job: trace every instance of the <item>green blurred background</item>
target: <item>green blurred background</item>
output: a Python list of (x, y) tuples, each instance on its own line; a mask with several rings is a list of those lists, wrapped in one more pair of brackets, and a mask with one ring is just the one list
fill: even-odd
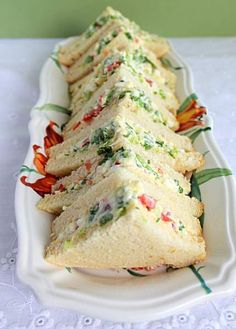
[(192, 36), (229, 36), (236, 35), (236, 0), (135, 0), (56, 0), (0, 0), (0, 37), (5, 38), (40, 38), (65, 37), (77, 34), (84, 30), (107, 5), (113, 6), (131, 19), (136, 21), (142, 28), (152, 32), (155, 32), (163, 36), (185, 37)]

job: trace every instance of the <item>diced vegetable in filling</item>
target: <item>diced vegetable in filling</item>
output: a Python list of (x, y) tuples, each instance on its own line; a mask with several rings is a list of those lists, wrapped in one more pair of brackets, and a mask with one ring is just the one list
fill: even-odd
[[(126, 27), (120, 26), (120, 27), (115, 29), (99, 40), (97, 44), (96, 43), (95, 52), (92, 54), (88, 55), (85, 59), (85, 64), (92, 62), (94, 60), (95, 56), (100, 55), (102, 51), (107, 45), (111, 43), (112, 40), (116, 38), (122, 31), (127, 38), (132, 40), (133, 39), (131, 31), (128, 31)], [(87, 33), (91, 36), (96, 30), (98, 24), (96, 24), (92, 26), (90, 30), (91, 32)]]
[[(113, 155), (112, 146), (112, 141), (116, 137), (116, 133), (117, 129), (115, 123), (111, 122), (110, 124), (102, 128), (96, 129), (90, 138), (86, 138), (82, 141), (73, 145), (70, 150), (70, 151), (64, 154), (65, 156), (74, 155), (83, 152), (87, 151), (90, 145), (98, 145), (99, 147), (97, 151), (97, 155), (104, 155), (105, 161)], [(173, 145), (165, 141), (160, 137), (156, 138), (150, 133), (138, 127), (131, 126), (126, 120), (125, 122), (123, 137), (127, 138), (132, 144), (138, 144), (142, 146), (145, 150), (153, 149), (158, 153), (166, 153), (174, 159), (178, 154), (178, 149)]]
[[(138, 108), (143, 110), (149, 114), (153, 122), (158, 122), (165, 125), (168, 123), (164, 118), (161, 112), (157, 109), (155, 107), (151, 100), (143, 91), (136, 88), (130, 89), (126, 87), (115, 86), (115, 87), (108, 91), (104, 95), (100, 95), (100, 96), (95, 104), (92, 109), (83, 116), (82, 121), (85, 122), (89, 122), (95, 118), (100, 115), (100, 114), (105, 108), (118, 101), (128, 96), (135, 104)], [(75, 123), (72, 129), (74, 131), (80, 127), (81, 121)]]
[[(152, 196), (144, 193), (139, 194), (135, 187), (120, 186), (113, 194), (106, 198), (104, 198), (91, 205), (85, 218), (77, 221), (77, 229), (76, 234), (79, 239), (85, 236), (88, 229), (98, 226), (104, 226), (113, 221), (117, 221), (121, 217), (127, 214), (128, 211), (132, 209), (139, 209), (144, 208), (148, 211), (154, 213), (152, 218), (156, 218), (155, 222), (158, 224), (162, 222), (163, 224), (168, 225), (176, 232), (183, 233), (185, 227), (181, 220), (174, 217), (170, 210), (166, 211), (160, 206), (158, 200)], [(65, 249), (69, 248), (73, 246), (73, 238), (65, 241), (64, 246)], [(140, 219), (147, 223), (147, 219), (141, 216)]]
[(124, 18), (120, 15), (119, 16), (113, 15), (109, 15), (105, 16), (99, 17), (92, 25), (91, 24), (85, 33), (85, 36), (87, 39), (91, 37), (94, 33), (105, 25), (110, 21), (116, 19), (120, 19)]
[(86, 226), (90, 226), (96, 224), (98, 224), (102, 226), (106, 224), (112, 220), (118, 220), (121, 216), (125, 215), (128, 205), (135, 199), (135, 195), (129, 188), (125, 187), (120, 187), (111, 198), (107, 199), (103, 199), (99, 202), (98, 202), (89, 209), (89, 214), (86, 220)]
[[(93, 166), (93, 171), (90, 172), (92, 165), (90, 160), (87, 160), (84, 165), (87, 173), (82, 180), (82, 177), (76, 182), (74, 182), (66, 187), (62, 184), (59, 185), (56, 191), (64, 192), (68, 193), (72, 193), (81, 189), (85, 185), (90, 185), (94, 184), (94, 180), (97, 174), (97, 168), (102, 165), (103, 167), (103, 174), (110, 169), (128, 165), (135, 166), (141, 168), (155, 179), (162, 179), (162, 181), (167, 183), (170, 188), (180, 193), (183, 193), (183, 189), (180, 185), (178, 180), (169, 177), (164, 175), (164, 173), (154, 169), (153, 167), (138, 154), (126, 149), (122, 147), (119, 149), (114, 151), (111, 147), (104, 147), (100, 149), (100, 154), (104, 154), (104, 159), (97, 161), (95, 166)], [(97, 143), (101, 137), (97, 137), (100, 133), (102, 136), (102, 140), (106, 140), (107, 137), (104, 138), (104, 135), (109, 135), (109, 131), (106, 130), (103, 134), (100, 129), (95, 138)]]
[[(161, 84), (165, 84), (165, 82), (161, 76), (159, 71), (154, 63), (144, 54), (139, 50), (134, 50), (136, 51), (126, 53), (126, 52), (108, 56), (104, 61), (104, 62), (99, 65), (99, 69), (94, 81), (93, 81), (86, 87), (82, 97), (85, 101), (89, 100), (92, 95), (96, 89), (100, 87), (115, 71), (121, 64), (125, 64), (131, 70), (132, 74), (136, 75), (141, 81), (145, 81), (154, 89), (153, 94), (159, 94), (164, 101), (167, 97), (166, 92), (164, 92), (162, 88), (158, 88), (155, 81), (154, 83), (155, 78), (160, 80)], [(93, 56), (89, 55), (86, 59), (86, 62), (89, 62), (93, 60)], [(153, 76), (153, 79), (150, 79), (150, 76)]]
[(136, 128), (136, 129), (127, 122), (126, 121), (126, 125), (127, 133), (122, 136), (127, 137), (129, 141), (134, 144), (139, 144), (146, 150), (153, 149), (158, 153), (163, 152), (169, 154), (172, 158), (176, 158), (178, 154), (178, 150), (175, 146), (168, 143), (161, 138), (156, 138), (150, 133), (146, 131)]

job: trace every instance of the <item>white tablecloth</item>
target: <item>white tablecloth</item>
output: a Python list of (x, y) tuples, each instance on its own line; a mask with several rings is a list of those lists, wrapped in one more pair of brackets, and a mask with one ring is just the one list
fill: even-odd
[[(27, 151), (29, 140), (27, 126), (29, 119), (29, 112), (36, 101), (39, 93), (39, 73), (42, 66), (57, 40), (51, 39), (34, 39), (32, 40), (0, 40), (0, 173), (0, 313), (0, 328), (16, 329), (31, 328), (54, 328), (58, 329), (85, 328), (113, 328), (117, 329), (146, 328), (150, 329), (159, 328), (196, 328), (200, 329), (236, 328), (236, 293), (232, 294), (226, 298), (217, 297), (208, 302), (197, 305), (190, 309), (185, 309), (182, 313), (154, 322), (136, 324), (107, 322), (85, 316), (75, 312), (54, 308), (47, 308), (40, 304), (32, 291), (18, 280), (15, 271), (15, 266), (17, 255), (17, 235), (14, 212), (14, 191), (17, 174)], [(214, 120), (214, 130), (216, 139), (232, 169), (236, 171), (236, 38), (199, 38), (195, 39), (173, 39), (174, 46), (192, 67), (195, 84), (195, 89), (202, 103), (208, 106), (210, 114)]]

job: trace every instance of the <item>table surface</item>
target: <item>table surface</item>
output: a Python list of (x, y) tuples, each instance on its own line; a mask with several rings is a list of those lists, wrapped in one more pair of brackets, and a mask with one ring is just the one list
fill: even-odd
[[(136, 324), (107, 322), (74, 312), (57, 308), (47, 308), (39, 303), (32, 290), (19, 281), (15, 272), (15, 266), (17, 255), (17, 232), (14, 213), (14, 191), (17, 176), (27, 150), (29, 141), (28, 131), (29, 111), (36, 102), (39, 94), (39, 74), (42, 66), (49, 55), (58, 39), (13, 39), (11, 40), (0, 40), (0, 113), (2, 118), (0, 122), (0, 169), (2, 173), (0, 179), (0, 329), (47, 328), (65, 329), (78, 328), (116, 328), (132, 329), (177, 328), (196, 328), (201, 329), (236, 328), (236, 292), (224, 298), (220, 297), (214, 298), (211, 301), (199, 304), (192, 308), (183, 310), (183, 312), (158, 321)], [(207, 106), (214, 121), (214, 132), (216, 140), (232, 169), (236, 171), (236, 44), (236, 38), (188, 38), (186, 39), (171, 39), (176, 49), (189, 64), (193, 72), (195, 90), (203, 104)]]

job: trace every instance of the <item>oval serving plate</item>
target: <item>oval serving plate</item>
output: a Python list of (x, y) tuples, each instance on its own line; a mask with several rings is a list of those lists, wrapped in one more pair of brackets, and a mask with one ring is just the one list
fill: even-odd
[[(18, 233), (18, 239), (19, 249), (17, 267), (18, 275), (22, 281), (33, 289), (41, 302), (47, 305), (56, 306), (73, 309), (88, 315), (114, 321), (144, 321), (158, 319), (176, 311), (185, 306), (189, 307), (195, 303), (216, 294), (229, 292), (236, 287), (235, 277), (236, 273), (235, 259), (236, 231), (236, 211), (234, 202), (236, 195), (235, 183), (227, 164), (215, 143), (212, 133), (212, 119), (206, 114), (202, 120), (204, 127), (197, 126), (182, 132), (192, 138), (195, 148), (205, 155), (206, 164), (204, 168), (192, 176), (192, 195), (202, 199), (205, 205), (205, 212), (201, 219), (207, 246), (207, 259), (205, 263), (178, 270), (169, 270), (168, 268), (120, 270), (85, 270), (53, 267), (44, 260), (44, 250), (49, 240), (51, 215), (37, 210), (36, 204), (40, 197), (40, 190), (47, 188), (47, 181), (50, 177), (45, 176), (43, 170), (43, 162), (47, 160), (43, 149), (59, 138), (59, 128), (67, 121), (69, 100), (67, 86), (64, 76), (64, 69), (57, 60), (57, 51), (60, 45), (70, 42), (71, 38), (57, 44), (54, 51), (43, 67), (40, 78), (40, 96), (38, 101), (31, 112), (31, 119), (29, 124), (30, 140), (29, 149), (16, 186), (15, 205)], [(196, 96), (193, 92), (192, 80), (190, 69), (172, 48), (167, 57), (163, 60), (163, 64), (174, 70), (177, 76), (177, 97), (184, 103), (183, 110)]]

